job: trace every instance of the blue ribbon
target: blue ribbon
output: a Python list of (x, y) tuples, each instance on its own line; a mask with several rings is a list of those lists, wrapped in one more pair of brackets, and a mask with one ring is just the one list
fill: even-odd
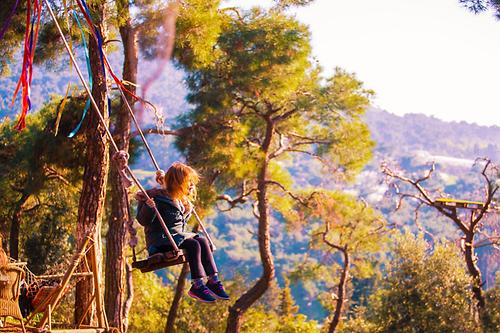
[[(95, 32), (97, 37), (98, 44), (100, 57), (102, 68), (104, 75), (105, 78), (106, 76), (105, 67), (104, 63), (103, 46), (103, 40), (97, 27), (93, 26)], [(89, 18), (91, 18), (92, 17), (89, 10), (85, 0), (80, 0)]]
[[(72, 11), (73, 15), (79, 27), (81, 32), (82, 40), (87, 66), (88, 73), (89, 77), (89, 86), (91, 90), (92, 88), (93, 82), (89, 55), (89, 51), (87, 45), (84, 32), (81, 24), (75, 11)], [(88, 98), (83, 111), (82, 117), (80, 121), (75, 128), (68, 136), (70, 138), (74, 137), (81, 127), (82, 124), (86, 116), (88, 109), (89, 109), (91, 100)]]

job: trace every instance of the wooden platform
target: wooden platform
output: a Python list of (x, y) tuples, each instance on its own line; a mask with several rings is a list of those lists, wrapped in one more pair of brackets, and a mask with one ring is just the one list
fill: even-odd
[(5, 326), (7, 327), (0, 327), (0, 332), (3, 333), (8, 333), (23, 332), (22, 328), (20, 327), (9, 325)]
[(45, 331), (44, 333), (119, 333), (119, 330), (115, 328), (111, 328), (107, 330), (103, 328), (87, 328), (73, 329), (70, 328), (66, 329), (53, 329)]
[(483, 208), (485, 203), (481, 202), (462, 200), (460, 200), (448, 198), (439, 198), (435, 200), (435, 204), (444, 208), (459, 208), (475, 210), (479, 210)]

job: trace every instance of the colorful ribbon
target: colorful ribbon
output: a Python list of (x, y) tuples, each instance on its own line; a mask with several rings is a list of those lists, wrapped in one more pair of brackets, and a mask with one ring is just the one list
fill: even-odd
[(34, 0), (33, 5), (33, 13), (31, 13), (31, 0), (27, 0), (26, 28), (24, 44), (24, 48), (22, 72), (12, 99), (12, 105), (14, 105), (15, 100), (20, 89), (22, 86), (22, 111), (17, 124), (15, 128), (20, 131), (26, 127), (25, 119), (28, 112), (31, 108), (30, 92), (30, 88), (32, 80), (34, 52), (37, 42), (41, 16), (42, 2), (38, 0)]
[(104, 55), (103, 46), (103, 42), (102, 37), (99, 32), (95, 27), (92, 21), (91, 15), (85, 0), (78, 0), (77, 3), (81, 10), (92, 32), (96, 38), (98, 43), (101, 61), (104, 69), (104, 65), (106, 67), (109, 73), (117, 85), (124, 91), (137, 101), (138, 100), (143, 100), (137, 96), (125, 87), (122, 82), (115, 74), (111, 68), (109, 63), (108, 63), (107, 59)]
[[(89, 78), (89, 88), (92, 89), (93, 82), (90, 62), (89, 53), (83, 29), (79, 19), (75, 11), (72, 11), (73, 15), (80, 29), (84, 51), (87, 67)], [(86, 116), (88, 110), (90, 106), (90, 98), (88, 98), (83, 111), (82, 117), (80, 121), (74, 129), (69, 133), (68, 137), (71, 138), (75, 136), (79, 130)]]

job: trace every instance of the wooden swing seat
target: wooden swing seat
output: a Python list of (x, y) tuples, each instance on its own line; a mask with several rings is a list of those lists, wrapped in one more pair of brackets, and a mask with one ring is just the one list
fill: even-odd
[(167, 252), (157, 253), (152, 255), (146, 259), (136, 261), (132, 263), (132, 267), (138, 269), (143, 273), (149, 272), (163, 268), (180, 264), (185, 263), (186, 259), (184, 253), (177, 253), (174, 251), (169, 251)]

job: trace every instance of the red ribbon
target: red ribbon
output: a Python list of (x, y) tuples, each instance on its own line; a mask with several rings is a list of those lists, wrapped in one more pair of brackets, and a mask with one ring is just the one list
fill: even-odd
[(24, 42), (24, 50), (22, 71), (12, 99), (12, 105), (14, 105), (17, 94), (22, 86), (22, 111), (15, 128), (20, 131), (26, 127), (26, 116), (31, 107), (30, 94), (30, 90), (33, 74), (33, 62), (38, 36), (41, 16), (42, 2), (38, 0), (34, 0), (33, 5), (33, 10), (31, 7), (31, 0), (27, 0), (26, 28)]

